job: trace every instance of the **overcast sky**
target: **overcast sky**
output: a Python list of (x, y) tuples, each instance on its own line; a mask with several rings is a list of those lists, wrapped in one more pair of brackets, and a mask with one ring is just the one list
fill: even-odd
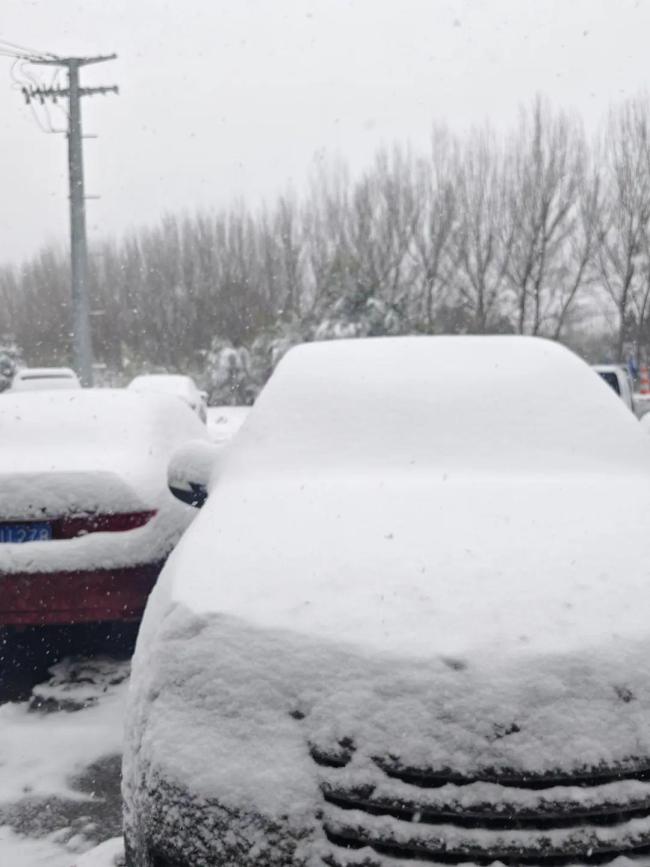
[[(424, 150), (432, 124), (441, 120), (460, 130), (489, 118), (500, 129), (512, 123), (521, 104), (540, 91), (559, 106), (578, 110), (592, 130), (612, 102), (646, 89), (650, 72), (650, 0), (183, 0), (0, 0), (0, 38), (45, 51), (86, 54), (118, 52), (117, 61), (84, 70), (84, 84), (118, 83), (121, 95), (87, 98), (83, 106), (85, 131), (100, 135), (85, 142), (87, 192), (102, 198), (88, 203), (89, 236), (118, 235), (130, 226), (154, 222), (163, 212), (220, 206), (241, 195), (251, 206), (291, 185), (299, 192), (315, 162), (324, 155), (344, 157), (356, 171), (369, 162), (378, 146), (400, 139)], [(0, 57), (0, 262), (17, 261), (50, 241), (65, 241), (67, 234), (66, 137), (42, 134), (10, 77), (11, 62)], [(65, 118), (51, 108), (52, 122), (59, 127)]]

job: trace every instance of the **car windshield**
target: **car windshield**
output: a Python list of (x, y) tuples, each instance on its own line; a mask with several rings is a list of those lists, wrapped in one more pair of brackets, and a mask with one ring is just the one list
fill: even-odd
[(21, 381), (38, 380), (58, 379), (63, 380), (68, 379), (73, 381), (74, 377), (70, 375), (66, 374), (56, 374), (58, 373), (51, 374), (41, 373), (39, 374), (23, 374), (19, 377)]

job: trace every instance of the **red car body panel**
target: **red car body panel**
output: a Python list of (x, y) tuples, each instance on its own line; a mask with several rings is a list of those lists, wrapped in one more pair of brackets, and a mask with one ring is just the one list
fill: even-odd
[(111, 621), (136, 621), (141, 618), (149, 594), (163, 566), (163, 562), (110, 570), (97, 570), (45, 573), (0, 574), (0, 626), (30, 626), (63, 625)]

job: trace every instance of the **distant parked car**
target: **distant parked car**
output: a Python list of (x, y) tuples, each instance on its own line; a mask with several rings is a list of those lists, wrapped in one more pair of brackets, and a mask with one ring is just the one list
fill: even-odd
[(250, 411), (250, 407), (244, 406), (218, 406), (218, 407), (207, 407), (207, 419), (208, 435), (213, 442), (219, 445), (225, 444), (235, 435), (243, 423)]
[(603, 379), (622, 400), (629, 409), (634, 412), (633, 388), (630, 376), (626, 368), (621, 365), (594, 365), (593, 368), (598, 375)]
[(163, 393), (173, 395), (183, 400), (201, 419), (205, 423), (207, 419), (207, 396), (205, 392), (200, 390), (190, 376), (177, 374), (146, 374), (135, 377), (128, 385), (128, 389), (135, 391)]
[(518, 337), (419, 337), (337, 341), (294, 348), (280, 362), (237, 436), (211, 461), (204, 445), (171, 462), (170, 477), (180, 497), (206, 503), (167, 564), (147, 606), (134, 659), (123, 771), (128, 867), (317, 867), (422, 867), (443, 864), (569, 865), (646, 863), (650, 844), (650, 532), (650, 445), (641, 425), (579, 358), (554, 342)]
[(193, 516), (194, 511), (175, 500), (167, 489), (167, 466), (171, 454), (189, 440), (207, 440), (206, 428), (184, 403), (164, 395), (137, 395), (121, 389), (84, 389), (71, 392), (4, 394), (0, 404), (0, 627), (138, 619), (164, 561)]
[(23, 368), (17, 371), (11, 383), (10, 390), (14, 392), (61, 389), (81, 389), (81, 384), (75, 372), (69, 368), (52, 368)]

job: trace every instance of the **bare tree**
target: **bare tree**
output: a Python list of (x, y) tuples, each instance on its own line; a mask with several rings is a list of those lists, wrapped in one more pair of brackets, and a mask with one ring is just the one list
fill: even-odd
[(257, 225), (259, 236), (262, 276), (265, 293), (271, 307), (281, 320), (288, 320), (301, 315), (304, 257), (304, 242), (299, 210), (295, 198), (291, 195), (282, 195), (273, 211), (263, 210)]
[(391, 152), (383, 151), (379, 153), (371, 170), (352, 184), (346, 170), (339, 167), (332, 173), (320, 174), (308, 203), (312, 268), (319, 289), (316, 293), (330, 299), (332, 293), (347, 298), (351, 306), (360, 309), (374, 296), (390, 303), (397, 302), (408, 289), (414, 278), (409, 253), (418, 216), (419, 203), (415, 194), (413, 179), (413, 161), (409, 153), (395, 147)]
[[(93, 248), (89, 275), (97, 356), (112, 368), (201, 369), (207, 358), (225, 351), (230, 358), (250, 358), (249, 378), (260, 384), (282, 351), (298, 340), (335, 336), (417, 332), (518, 331), (580, 342), (580, 323), (600, 299), (607, 298), (617, 311), (616, 352), (620, 359), (628, 340), (639, 356), (650, 342), (650, 116), (645, 98), (630, 101), (612, 113), (600, 148), (588, 148), (577, 120), (552, 111), (537, 98), (508, 139), (498, 140), (488, 127), (458, 139), (442, 126), (433, 131), (430, 153), (416, 159), (407, 146), (383, 149), (365, 172), (354, 179), (343, 164), (322, 164), (302, 199), (287, 193), (257, 212), (240, 202), (216, 212), (166, 216), (155, 226), (131, 231), (118, 241), (105, 240)], [(30, 363), (68, 362), (70, 347), (69, 273), (65, 249), (48, 248), (19, 267), (0, 268), (0, 333), (12, 333)]]
[(593, 295), (585, 297), (585, 289), (595, 287), (597, 280), (595, 261), (599, 236), (599, 226), (602, 194), (600, 171), (587, 169), (582, 173), (575, 206), (571, 232), (568, 236), (562, 249), (562, 259), (554, 271), (555, 284), (548, 287), (549, 299), (549, 308), (548, 317), (553, 323), (551, 334), (554, 340), (559, 340), (565, 327), (580, 310), (580, 301), (585, 301), (588, 306), (593, 300)]
[[(650, 134), (648, 104), (646, 99), (633, 99), (610, 114), (604, 145), (604, 165), (606, 184), (596, 257), (599, 275), (605, 289), (614, 303), (618, 316), (616, 354), (619, 361), (623, 359), (628, 317), (635, 306), (638, 315), (647, 316), (647, 304), (644, 300), (647, 277), (648, 223), (650, 219)], [(639, 334), (644, 324), (642, 320), (636, 329)]]
[(458, 240), (459, 211), (458, 186), (461, 175), (459, 145), (442, 126), (433, 130), (430, 157), (418, 160), (415, 177), (416, 209), (417, 219), (413, 228), (412, 254), (417, 268), (419, 309), (416, 318), (429, 333), (436, 329), (436, 316), (442, 304), (449, 300), (450, 292), (455, 280), (454, 267), (457, 257), (454, 247)]
[(480, 334), (492, 329), (505, 312), (504, 286), (513, 246), (514, 228), (507, 220), (507, 194), (503, 154), (490, 130), (474, 131), (465, 144), (462, 153), (462, 169), (458, 181), (458, 192), (460, 207), (460, 221), (457, 250), (458, 292), (471, 317), (471, 330)]
[(513, 242), (507, 272), (515, 308), (516, 330), (520, 333), (539, 334), (545, 327), (554, 303), (558, 280), (564, 266), (566, 247), (573, 233), (579, 192), (582, 185), (586, 154), (584, 137), (578, 124), (563, 114), (553, 115), (547, 105), (539, 97), (534, 101), (531, 112), (522, 112), (519, 128), (508, 155), (509, 215)]

